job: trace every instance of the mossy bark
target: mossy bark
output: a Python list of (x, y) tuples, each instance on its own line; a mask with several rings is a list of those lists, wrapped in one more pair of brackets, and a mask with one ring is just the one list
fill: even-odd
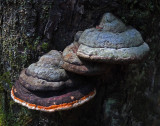
[(159, 91), (160, 85), (160, 54), (159, 47), (160, 33), (159, 31), (160, 27), (159, 23), (160, 5), (159, 1), (155, 0), (151, 1), (124, 0), (120, 1), (116, 0), (0, 0), (0, 57), (1, 61), (0, 70), (0, 82), (3, 88), (8, 92), (8, 97), (10, 94), (9, 90), (14, 83), (22, 69), (32, 63), (37, 61), (39, 57), (51, 49), (55, 49), (61, 51), (68, 45), (73, 42), (73, 38), (76, 32), (98, 25), (99, 22), (102, 16), (105, 12), (111, 12), (123, 20), (126, 24), (131, 25), (140, 31), (144, 39), (149, 45), (151, 49), (149, 56), (143, 63), (135, 65), (115, 65), (109, 75), (105, 75), (105, 79), (100, 79), (98, 92), (96, 97), (90, 102), (78, 108), (72, 110), (53, 113), (48, 114), (35, 111), (31, 111), (16, 105), (11, 99), (9, 108), (8, 117), (4, 123), (6, 125), (42, 125), (73, 126), (77, 125), (92, 126), (158, 126), (160, 115), (159, 99), (160, 95)]

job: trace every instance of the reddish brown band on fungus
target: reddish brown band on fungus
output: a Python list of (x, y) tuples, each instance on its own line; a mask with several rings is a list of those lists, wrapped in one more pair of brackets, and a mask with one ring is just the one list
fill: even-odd
[(57, 105), (52, 105), (48, 107), (44, 106), (38, 106), (34, 104), (31, 104), (22, 100), (18, 98), (14, 95), (14, 90), (13, 92), (14, 88), (13, 87), (11, 91), (11, 95), (13, 99), (14, 100), (15, 100), (22, 104), (25, 103), (23, 104), (27, 104), (24, 106), (27, 106), (29, 108), (33, 108), (34, 106), (35, 110), (37, 107), (38, 110), (47, 111), (51, 110), (54, 111), (60, 109), (58, 110), (63, 109), (67, 108), (65, 109), (69, 108), (68, 109), (74, 105), (75, 104), (79, 102), (85, 101), (85, 100), (91, 96), (91, 97), (95, 95), (96, 93), (96, 91), (95, 90), (91, 92), (87, 95), (83, 97), (79, 100), (74, 101), (69, 103), (65, 103)]

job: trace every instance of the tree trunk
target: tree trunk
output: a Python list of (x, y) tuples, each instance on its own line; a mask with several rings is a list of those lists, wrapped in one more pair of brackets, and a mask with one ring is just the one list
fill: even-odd
[[(76, 32), (84, 30), (88, 28), (95, 27), (99, 22), (103, 14), (110, 11), (124, 21), (127, 25), (131, 25), (140, 31), (144, 39), (149, 45), (151, 49), (149, 56), (144, 62), (136, 65), (135, 64), (129, 65), (114, 65), (109, 75), (104, 75), (103, 77), (99, 77), (100, 82), (98, 83), (97, 96), (90, 102), (77, 108), (71, 110), (52, 113), (46, 113), (26, 110), (31, 114), (28, 120), (24, 120), (19, 116), (16, 120), (19, 125), (32, 125), (37, 126), (42, 125), (51, 126), (49, 125), (64, 126), (158, 126), (160, 115), (159, 99), (160, 77), (160, 53), (159, 49), (160, 31), (159, 33), (160, 26), (159, 24), (160, 20), (158, 17), (160, 13), (160, 4), (157, 0), (151, 1), (124, 0), (120, 1), (116, 0), (0, 0), (0, 57), (1, 63), (0, 68), (1, 78), (0, 82), (11, 87), (10, 82), (14, 83), (22, 69), (32, 63), (37, 61), (40, 56), (52, 49), (55, 49), (61, 51), (68, 45), (73, 42), (73, 39)], [(16, 113), (15, 110), (15, 104), (12, 104), (10, 110), (14, 116), (15, 115), (25, 110), (16, 107)], [(9, 80), (3, 77), (7, 73)], [(9, 119), (8, 124), (13, 122)], [(11, 94), (7, 89), (9, 95)]]

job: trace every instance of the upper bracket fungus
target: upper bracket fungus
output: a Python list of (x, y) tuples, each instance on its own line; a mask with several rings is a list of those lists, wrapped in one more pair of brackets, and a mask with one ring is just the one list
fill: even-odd
[(77, 52), (77, 55), (82, 58), (88, 60), (90, 60), (98, 62), (115, 63), (115, 64), (122, 63), (135, 63), (140, 61), (148, 54), (149, 50), (149, 49), (148, 45), (144, 42), (140, 33), (135, 29), (134, 28), (125, 26), (123, 22), (121, 21), (116, 17), (110, 13), (105, 13), (99, 26), (100, 28), (94, 28), (86, 29), (82, 34), (80, 37), (79, 41), (80, 45)]

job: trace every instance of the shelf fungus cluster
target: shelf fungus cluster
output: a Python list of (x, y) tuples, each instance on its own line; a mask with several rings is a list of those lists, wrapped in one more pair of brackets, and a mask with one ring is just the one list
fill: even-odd
[(134, 28), (125, 26), (125, 24), (113, 15), (110, 13), (105, 13), (99, 25), (95, 28), (86, 29), (85, 31), (79, 31), (75, 36), (74, 42), (65, 48), (62, 54), (56, 50), (52, 50), (48, 53), (42, 56), (37, 63), (33, 63), (27, 68), (22, 71), (18, 79), (15, 84), (12, 88), (11, 92), (11, 96), (15, 102), (32, 109), (49, 112), (52, 112), (61, 110), (70, 109), (79, 106), (93, 98), (96, 94), (96, 87), (95, 89), (96, 81), (92, 79), (98, 75), (110, 72), (111, 64), (136, 63), (142, 61), (146, 56), (149, 51), (149, 47), (143, 40), (140, 33)]

